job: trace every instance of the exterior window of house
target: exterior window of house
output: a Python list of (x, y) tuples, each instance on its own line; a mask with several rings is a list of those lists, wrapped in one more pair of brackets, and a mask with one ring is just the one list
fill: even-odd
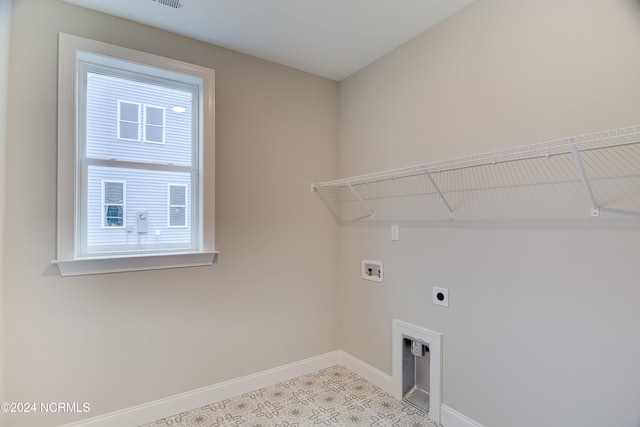
[(103, 201), (103, 227), (115, 228), (116, 227), (121, 228), (125, 226), (125, 188), (125, 182), (119, 181), (102, 181)]
[[(58, 259), (54, 261), (62, 275), (89, 274), (104, 272), (209, 265), (215, 260), (213, 236), (214, 140), (214, 72), (210, 69), (60, 33), (59, 65), (58, 218)], [(136, 145), (122, 141), (140, 141)]]
[(144, 118), (145, 116), (144, 139), (145, 142), (164, 143), (164, 137), (165, 133), (164, 129), (165, 117), (165, 108), (155, 106), (145, 105), (144, 112), (145, 110)]
[(140, 104), (131, 102), (127, 102), (118, 100), (118, 139), (123, 140), (136, 141), (140, 141), (140, 132), (139, 128), (140, 118)]
[(168, 199), (169, 199), (168, 210), (168, 227), (187, 227), (187, 186), (180, 184), (169, 184)]

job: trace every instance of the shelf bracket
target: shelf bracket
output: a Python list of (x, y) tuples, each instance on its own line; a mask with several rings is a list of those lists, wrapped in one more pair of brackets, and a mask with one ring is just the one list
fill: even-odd
[(354, 219), (353, 222), (355, 222), (368, 218), (373, 217), (373, 212), (360, 196), (350, 183), (346, 185), (348, 186), (348, 188), (353, 192), (356, 197), (364, 206), (368, 212), (368, 214), (358, 218)]
[(449, 220), (452, 221), (454, 220), (454, 214), (453, 210), (444, 196), (441, 191), (439, 187), (431, 175), (429, 171), (425, 168), (423, 170), (425, 175), (427, 176), (431, 183), (433, 185), (441, 199), (443, 201), (447, 208), (449, 212)]
[(599, 212), (600, 210), (593, 194), (581, 157), (577, 148), (575, 142), (571, 147), (571, 151), (573, 156), (576, 167), (580, 175), (584, 186), (591, 204), (591, 216), (599, 216)]

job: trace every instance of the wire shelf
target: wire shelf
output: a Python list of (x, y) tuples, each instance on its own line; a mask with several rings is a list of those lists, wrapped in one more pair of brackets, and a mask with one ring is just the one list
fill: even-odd
[(640, 219), (640, 125), (474, 155), (312, 184), (312, 188), (339, 222), (435, 222), (450, 221), (569, 220), (593, 216), (611, 216), (621, 214)]

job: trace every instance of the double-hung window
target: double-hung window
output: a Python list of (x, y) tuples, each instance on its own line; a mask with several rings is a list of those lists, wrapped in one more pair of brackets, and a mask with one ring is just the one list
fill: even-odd
[(160, 143), (164, 143), (164, 132), (165, 112), (165, 108), (160, 106), (155, 106), (145, 105), (144, 112), (144, 142)]
[(118, 100), (118, 140), (140, 141), (140, 104), (132, 102), (122, 101)]
[(125, 181), (112, 181), (102, 180), (102, 197), (103, 201), (102, 218), (102, 227), (114, 228), (113, 227), (121, 228), (125, 226)]
[(213, 242), (213, 162), (213, 70), (60, 33), (58, 181), (58, 253), (56, 262), (62, 275), (66, 275), (211, 264), (215, 258)]

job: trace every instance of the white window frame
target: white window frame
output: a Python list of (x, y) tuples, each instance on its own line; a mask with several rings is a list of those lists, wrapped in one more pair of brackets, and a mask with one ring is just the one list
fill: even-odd
[[(101, 217), (101, 224), (103, 229), (122, 229), (126, 227), (126, 181), (121, 180), (101, 179), (101, 200), (102, 204)], [(122, 184), (123, 198), (122, 205), (123, 219), (123, 226), (110, 226), (106, 224), (106, 206), (113, 206), (118, 204), (112, 203), (106, 203), (106, 190), (106, 183), (117, 183)]]
[[(143, 140), (145, 143), (158, 144), (165, 144), (166, 116), (166, 108), (161, 106), (145, 104), (143, 106), (144, 115), (143, 126)], [(162, 110), (162, 126), (155, 125), (153, 124), (149, 124), (147, 118), (148, 118), (147, 111), (148, 108), (158, 109)], [(161, 141), (152, 141), (147, 139), (147, 126), (160, 127), (162, 128), (162, 136)]]
[[(179, 184), (169, 183), (167, 187), (167, 228), (186, 228), (188, 224), (188, 214), (187, 216), (188, 208), (188, 201), (187, 203), (189, 189), (188, 185), (184, 184)], [(183, 207), (185, 210), (185, 221), (183, 225), (171, 225), (171, 207)], [(171, 187), (183, 187), (185, 191), (185, 200), (183, 205), (177, 205), (171, 204)]]
[[(123, 100), (118, 100), (117, 105), (117, 139), (124, 141), (131, 141), (140, 142), (140, 130), (141, 122), (140, 118), (141, 114), (141, 109), (142, 105), (140, 103)], [(136, 122), (132, 122), (121, 118), (121, 105), (123, 104), (136, 105), (138, 109), (137, 120)], [(137, 128), (136, 139), (126, 138), (121, 137), (121, 123), (124, 122), (129, 123), (133, 123), (137, 124)]]
[[(52, 263), (58, 266), (61, 275), (66, 276), (209, 265), (215, 262), (217, 253), (214, 248), (215, 202), (214, 198), (215, 132), (214, 116), (215, 112), (214, 80), (215, 72), (211, 69), (71, 35), (59, 33), (58, 127), (57, 224), (57, 254)], [(76, 112), (83, 112), (84, 102), (77, 95), (76, 89), (79, 76), (76, 65), (83, 52), (120, 59), (145, 69), (164, 74), (171, 73), (194, 76), (203, 83), (200, 92), (197, 130), (200, 136), (198, 159), (199, 172), (196, 189), (192, 188), (191, 208), (197, 210), (200, 223), (199, 232), (196, 238), (197, 248), (185, 252), (126, 254), (95, 256), (79, 256), (80, 243), (78, 225), (82, 210), (79, 196), (86, 186), (87, 179), (80, 171), (77, 153), (78, 141), (86, 134)]]

